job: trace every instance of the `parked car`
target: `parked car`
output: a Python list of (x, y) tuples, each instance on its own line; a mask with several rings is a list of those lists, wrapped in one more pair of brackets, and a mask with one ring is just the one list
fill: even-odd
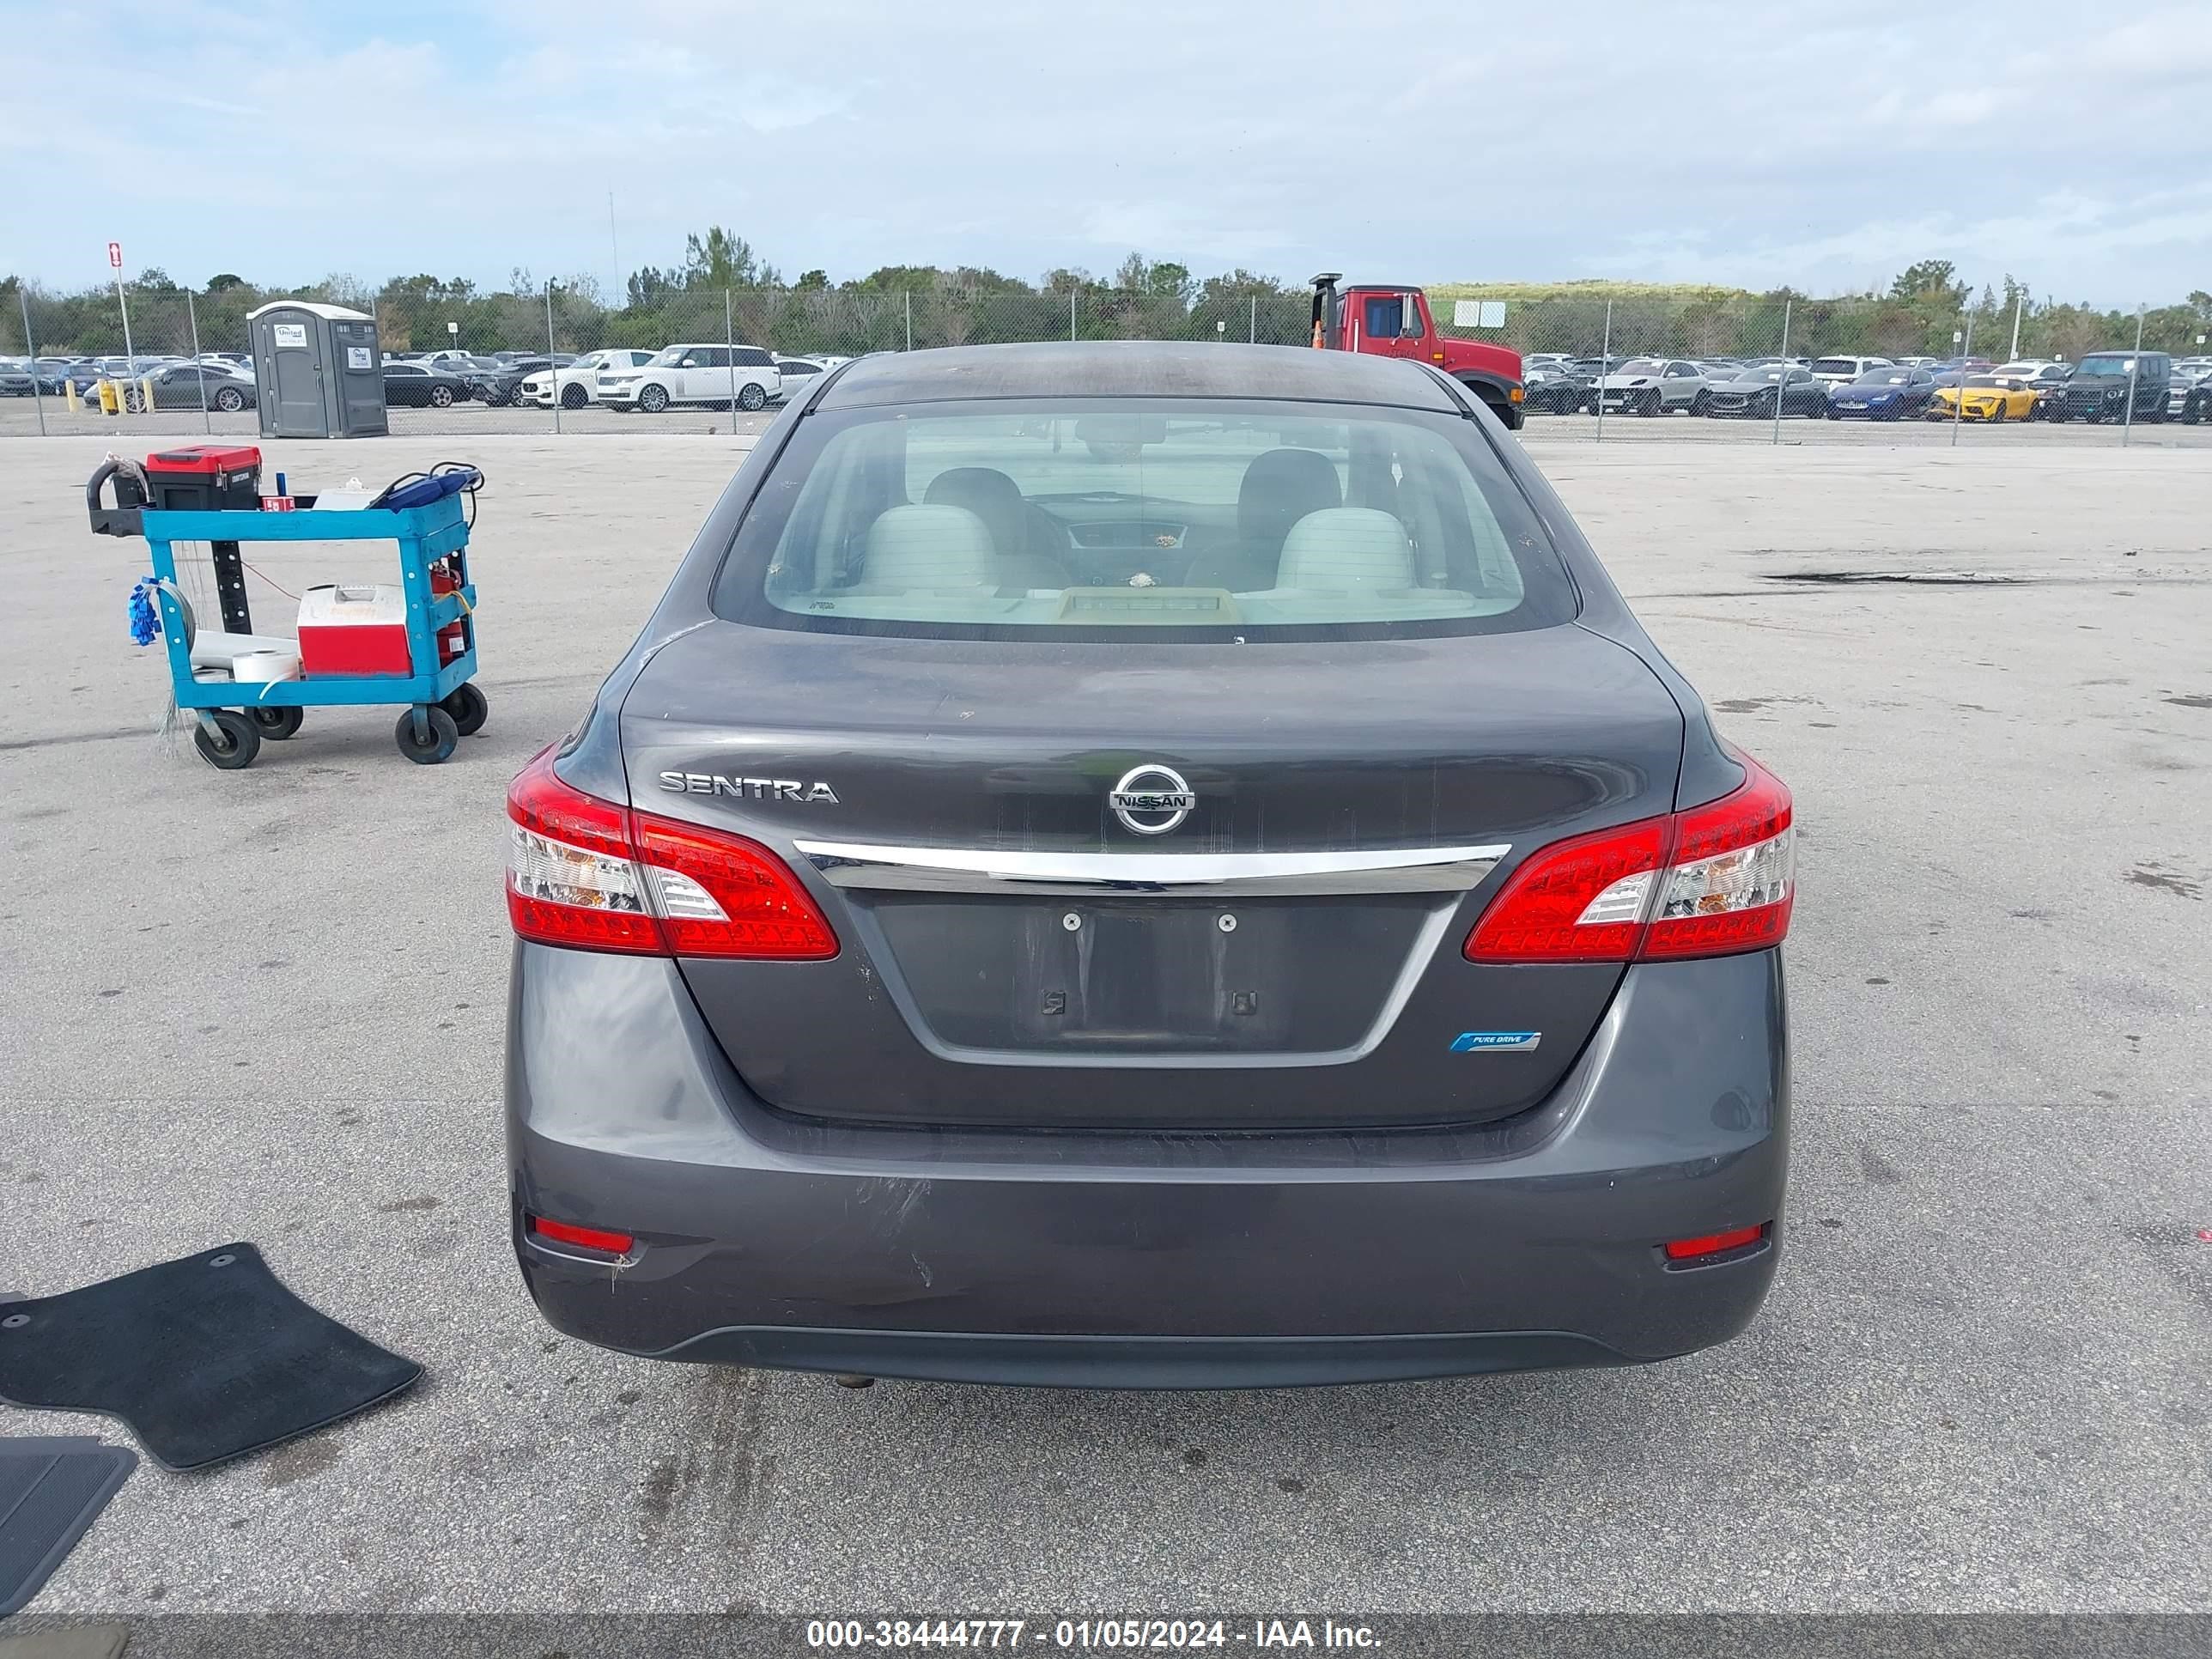
[(1891, 367), (1870, 370), (1850, 383), (1827, 387), (1826, 412), (1831, 419), (1861, 418), (1893, 421), (1924, 412), (1936, 390), (1934, 377), (1923, 369)]
[(1598, 395), (1606, 411), (1653, 416), (1670, 412), (1705, 413), (1707, 381), (1693, 363), (1680, 360), (1638, 358), (1630, 360), (1598, 381)]
[(776, 395), (777, 401), (783, 401), (795, 392), (803, 392), (814, 378), (826, 372), (823, 365), (811, 358), (779, 356), (774, 359), (783, 385)]
[(2039, 389), (2062, 381), (2072, 370), (2063, 360), (2021, 359), (2008, 362), (1987, 371), (2002, 380), (2016, 382)]
[(530, 374), (551, 367), (548, 356), (490, 357), (477, 356), (464, 363), (449, 361), (445, 366), (461, 375), (469, 384), (472, 396), (491, 407), (507, 406), (519, 403), (521, 386)]
[(101, 376), (98, 365), (89, 359), (66, 359), (42, 357), (37, 360), (40, 391), (60, 397), (67, 387), (73, 386), (80, 397), (85, 395)]
[(1523, 360), (1524, 408), (1561, 415), (1593, 409), (1598, 375), (1595, 363), (1561, 360), (1539, 364)]
[(2185, 416), (2191, 393), (2209, 378), (2212, 378), (2212, 368), (2186, 368), (2180, 363), (2176, 363), (2169, 385), (2167, 415), (2168, 420), (2179, 420)]
[[(256, 407), (258, 392), (255, 380), (225, 365), (203, 362), (174, 363), (148, 376), (155, 409), (177, 408), (205, 409), (232, 412)], [(129, 406), (137, 408), (140, 395), (135, 386), (129, 391)]]
[(1816, 359), (1809, 365), (1812, 374), (1827, 386), (1844, 385), (1856, 380), (1870, 369), (1893, 366), (1889, 359), (1877, 356), (1827, 356)]
[(2186, 392), (2180, 410), (2175, 418), (2186, 424), (2197, 424), (2212, 422), (2212, 371), (2207, 371)]
[(1708, 386), (1705, 413), (1711, 416), (1775, 418), (1779, 398), (1781, 414), (1820, 417), (1827, 412), (1827, 386), (1802, 365), (1777, 363), (1745, 368), (1733, 380)]
[(447, 368), (424, 362), (395, 362), (387, 358), (382, 365), (386, 405), (447, 407), (475, 396), (469, 380)]
[(2167, 353), (2113, 351), (2085, 355), (2068, 381), (2062, 398), (2051, 402), (2049, 418), (2063, 422), (2080, 417), (2092, 423), (2129, 420), (2131, 384), (2133, 422), (2163, 422), (2167, 416), (2172, 361)]
[(550, 408), (557, 394), (562, 408), (574, 410), (598, 402), (598, 380), (599, 374), (644, 368), (655, 354), (647, 349), (607, 349), (585, 353), (571, 363), (534, 371), (525, 378), (520, 388), (520, 401)]
[[(872, 358), (809, 387), (778, 446), (746, 461), (593, 708), (510, 786), (506, 1100), (512, 1246), (537, 1309), (556, 1329), (632, 1356), (967, 1382), (1210, 1388), (1352, 1382), (1666, 1358), (1728, 1340), (1753, 1317), (1782, 1250), (1790, 1065), (1782, 948), (1795, 896), (1793, 806), (1784, 785), (1715, 730), (1705, 705), (1644, 631), (1520, 445), (1498, 442), (1470, 387), (1360, 354), (1121, 340), (965, 348)], [(1002, 411), (1118, 428), (1127, 443), (1051, 450)]]
[(0, 360), (0, 395), (29, 398), (40, 390), (36, 370), (31, 362), (15, 360)]
[(733, 400), (739, 410), (759, 410), (781, 392), (781, 377), (769, 352), (757, 347), (702, 343), (671, 345), (654, 356), (643, 368), (602, 372), (597, 379), (600, 401), (611, 409), (659, 413), (680, 404), (727, 409)]
[(1960, 419), (1992, 422), (2033, 418), (2039, 399), (2038, 393), (2023, 385), (1984, 372), (1966, 374), (1961, 386), (1936, 387), (1926, 410), (1927, 418), (1936, 420)]

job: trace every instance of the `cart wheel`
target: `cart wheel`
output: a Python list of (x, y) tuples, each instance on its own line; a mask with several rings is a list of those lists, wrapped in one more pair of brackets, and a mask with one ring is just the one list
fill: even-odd
[(436, 706), (451, 714), (459, 736), (473, 735), (483, 726), (488, 714), (488, 702), (483, 693), (471, 681), (459, 686)]
[(451, 757), (458, 744), (459, 733), (453, 717), (439, 705), (428, 705), (427, 714), (430, 736), (428, 744), (418, 743), (415, 732), (413, 708), (403, 713), (395, 726), (395, 738), (402, 753), (418, 764), (439, 764)]
[(242, 712), (227, 709), (211, 710), (211, 719), (220, 735), (211, 734), (205, 725), (195, 724), (194, 743), (204, 760), (221, 769), (242, 769), (253, 763), (260, 745), (260, 733), (254, 721)]
[(304, 710), (297, 706), (271, 707), (263, 706), (252, 710), (252, 719), (261, 735), (272, 740), (288, 739), (296, 734), (303, 724)]

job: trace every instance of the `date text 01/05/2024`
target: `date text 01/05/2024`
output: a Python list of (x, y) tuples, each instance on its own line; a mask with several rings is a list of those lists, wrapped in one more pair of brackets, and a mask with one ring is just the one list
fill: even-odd
[(807, 1644), (818, 1650), (1047, 1647), (1077, 1650), (1165, 1650), (1241, 1646), (1261, 1650), (1371, 1650), (1381, 1644), (1372, 1627), (1324, 1619), (1255, 1619), (1240, 1626), (1223, 1619), (1153, 1619), (1125, 1617), (1069, 1619), (809, 1620), (805, 1628)]

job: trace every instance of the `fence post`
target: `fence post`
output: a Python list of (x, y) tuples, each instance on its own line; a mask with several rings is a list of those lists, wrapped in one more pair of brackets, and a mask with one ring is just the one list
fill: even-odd
[(191, 347), (203, 415), (204, 433), (211, 434), (211, 417), (209, 411), (204, 378), (204, 367), (197, 326), (196, 305), (191, 291), (187, 289), (186, 294)]
[(733, 434), (737, 426), (736, 416), (738, 412), (737, 379), (735, 371), (732, 296), (730, 289), (725, 289), (726, 330), (726, 346), (729, 376), (731, 422)]
[(1069, 296), (1069, 340), (1073, 343), (1078, 338), (1078, 307), (1079, 290), (1072, 287)]
[(1613, 302), (1609, 299), (1607, 303), (1600, 358), (1600, 368), (1594, 392), (1597, 419), (1596, 440), (1601, 442), (1604, 420), (1604, 381), (1609, 374), (1610, 328)]
[(1250, 314), (1248, 337), (1248, 343), (1256, 343), (1256, 319), (1257, 301), (1256, 294), (1249, 297)]
[(1777, 383), (1775, 410), (1771, 443), (1778, 447), (1783, 409), (1785, 398), (1790, 362), (1788, 349), (1794, 300), (1785, 296), (1785, 311)]
[(1962, 416), (1965, 388), (1968, 372), (1966, 361), (1971, 355), (1972, 333), (1973, 320), (1972, 313), (1966, 313), (1965, 318), (1958, 386), (1955, 392), (1953, 430), (1950, 441), (1952, 446), (1956, 447)]
[(2129, 374), (2127, 406), (2124, 416), (2122, 447), (2128, 447), (2131, 430), (2132, 413), (2136, 392), (2144, 329), (2145, 307), (2139, 302), (2135, 351)]
[(2008, 358), (2008, 362), (2017, 361), (2019, 355), (2019, 346), (2024, 296), (2024, 290), (2015, 297), (2015, 312), (2013, 326), (2010, 349)]
[[(547, 373), (552, 387), (553, 424), (557, 436), (562, 431), (562, 386), (558, 378), (559, 368), (553, 359), (556, 351), (553, 302), (554, 282), (549, 278), (546, 283), (545, 295), (549, 366)], [(520, 394), (519, 385), (516, 396), (519, 401)]]
[(36, 408), (40, 435), (47, 435), (43, 407), (43, 394), (39, 384), (38, 361), (27, 301), (27, 286), (19, 287), (19, 297), (23, 323), (26, 349), (33, 383), (33, 398)]
[(910, 352), (913, 348), (911, 307), (911, 289), (902, 290), (902, 303), (904, 323), (905, 349)]

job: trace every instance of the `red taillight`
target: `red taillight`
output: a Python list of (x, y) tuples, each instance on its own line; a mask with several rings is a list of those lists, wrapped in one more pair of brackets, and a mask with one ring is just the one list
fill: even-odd
[(655, 889), (663, 931), (676, 956), (786, 959), (823, 959), (837, 955), (838, 944), (829, 925), (785, 864), (765, 848), (741, 838), (640, 813), (634, 819), (640, 854)]
[(1761, 949), (1779, 943), (1785, 935), (1795, 893), (1792, 804), (1787, 787), (1749, 756), (1736, 754), (1747, 774), (1743, 785), (1721, 799), (1665, 817), (1646, 819), (1541, 848), (1522, 864), (1479, 921), (1464, 946), (1468, 959), (1485, 962), (1609, 962), (1715, 956)]
[(627, 1233), (582, 1226), (532, 1215), (527, 1219), (532, 1232), (550, 1241), (627, 1256), (635, 1244), (634, 1236)]
[(1665, 860), (1668, 820), (1653, 818), (1564, 841), (1540, 850), (1525, 860), (1484, 914), (1468, 939), (1465, 955), (1478, 961), (1625, 961), (1634, 954), (1652, 877)]
[(1762, 1224), (1712, 1234), (1666, 1243), (1662, 1249), (1668, 1260), (1676, 1261), (1693, 1260), (1728, 1252), (1758, 1242), (1766, 1233), (1766, 1224)]
[(520, 938), (586, 950), (659, 955), (792, 960), (825, 959), (838, 953), (835, 933), (787, 865), (765, 848), (742, 837), (641, 813), (576, 791), (554, 775), (551, 747), (526, 766), (509, 789), (510, 844), (507, 895), (511, 921)]

